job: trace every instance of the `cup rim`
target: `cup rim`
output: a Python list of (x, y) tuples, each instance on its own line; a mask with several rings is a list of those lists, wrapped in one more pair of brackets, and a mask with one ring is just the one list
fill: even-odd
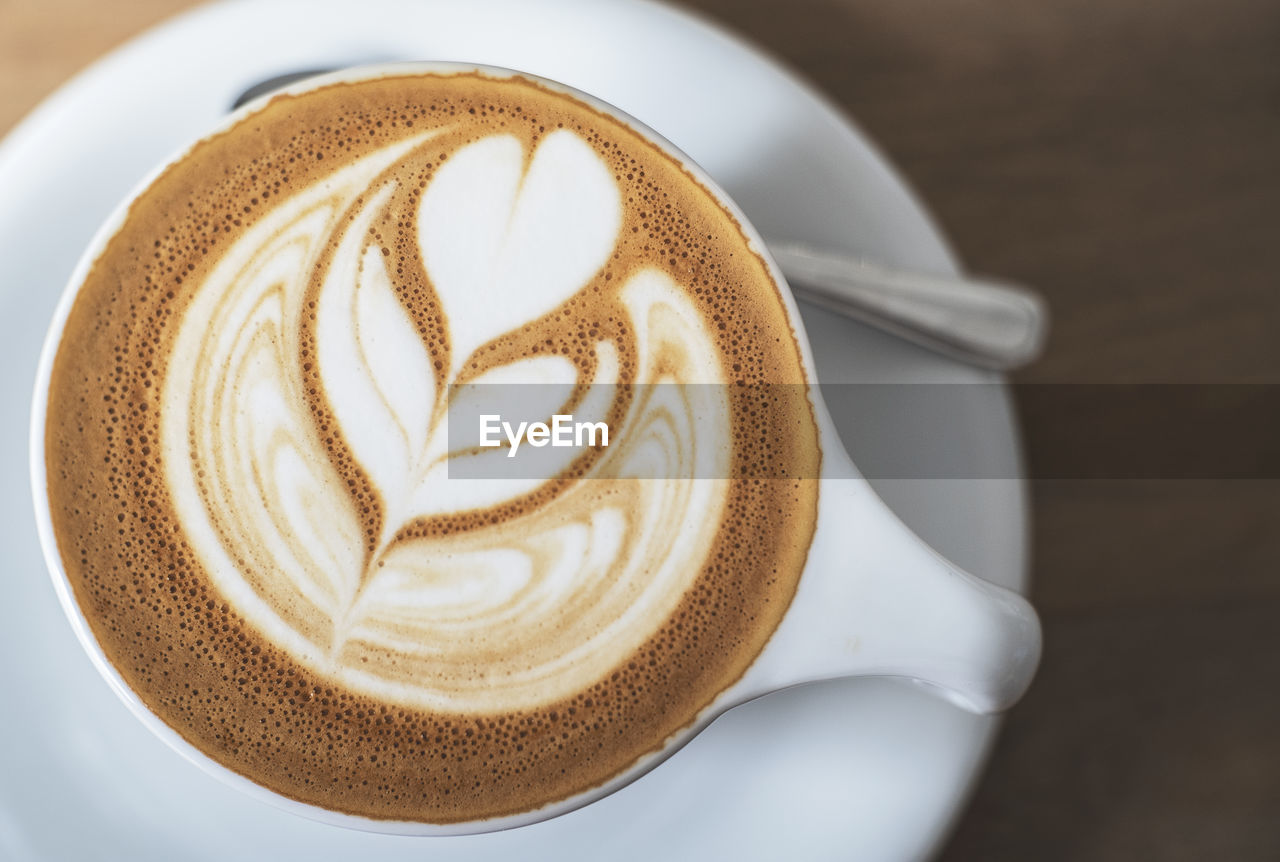
[[(110, 241), (124, 224), (134, 202), (167, 170), (204, 142), (240, 124), (280, 96), (298, 95), (332, 85), (360, 83), (383, 78), (477, 74), (496, 80), (522, 78), (583, 103), (623, 124), (674, 160), (734, 219), (750, 250), (762, 261), (775, 287), (799, 349), (816, 425), (824, 477), (837, 459), (852, 464), (839, 445), (818, 387), (813, 354), (795, 299), (763, 239), (739, 207), (693, 159), (646, 123), (592, 94), (543, 76), (499, 66), (451, 61), (383, 62), (349, 67), (308, 78), (262, 96), (228, 113), (196, 140), (182, 147), (152, 169), (131, 189), (93, 235), (64, 286), (42, 346), (33, 390), (29, 442), (29, 469), (36, 523), (43, 556), (60, 604), (76, 636), (97, 670), (133, 715), (167, 746), (214, 778), (254, 798), (310, 820), (372, 833), (412, 836), (447, 836), (485, 834), (530, 825), (566, 814), (600, 800), (645, 775), (699, 734), (712, 720), (735, 702), (730, 698), (760, 656), (745, 668), (742, 676), (717, 693), (691, 721), (609, 780), (576, 794), (517, 814), (447, 824), (374, 818), (336, 811), (294, 799), (249, 779), (205, 753), (157, 715), (128, 684), (106, 656), (73, 592), (54, 533), (47, 489), (45, 437), (52, 370), (72, 307), (88, 274)], [(766, 653), (774, 635), (772, 631), (759, 655)]]

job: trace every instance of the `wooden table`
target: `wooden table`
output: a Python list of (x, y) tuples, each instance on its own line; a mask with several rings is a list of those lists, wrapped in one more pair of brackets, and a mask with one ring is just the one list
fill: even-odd
[[(735, 27), (805, 73), (854, 116), (919, 189), (970, 268), (1035, 284), (1049, 296), (1054, 312), (1054, 337), (1046, 357), (1017, 378), (1025, 383), (1280, 383), (1280, 3), (1245, 0), (1058, 0), (1050, 2), (839, 0), (694, 0), (695, 7)], [(1277, 860), (1280, 852), (1280, 480), (1054, 478), (1035, 481), (1034, 597), (1045, 622), (1046, 651), (1040, 676), (1025, 701), (1010, 714), (992, 763), (943, 857), (947, 860)], [(85, 63), (186, 4), (183, 0), (133, 0), (125, 5), (73, 0), (0, 0), (0, 132)], [(1059, 440), (1052, 410), (1024, 417), (1032, 466), (1054, 458), (1037, 441)]]

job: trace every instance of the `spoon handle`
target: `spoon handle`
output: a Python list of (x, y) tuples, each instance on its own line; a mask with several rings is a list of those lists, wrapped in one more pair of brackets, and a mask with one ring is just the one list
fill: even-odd
[(1026, 288), (985, 280), (902, 271), (873, 264), (851, 256), (788, 241), (767, 241), (768, 248), (798, 298), (885, 330), (933, 350), (984, 368), (1008, 371), (1033, 361), (1042, 350), (1048, 327), (1048, 310), (1042, 298)]

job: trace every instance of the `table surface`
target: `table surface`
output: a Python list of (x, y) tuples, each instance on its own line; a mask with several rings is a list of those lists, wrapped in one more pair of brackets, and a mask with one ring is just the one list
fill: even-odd
[[(900, 3), (883, 0), (694, 0), (689, 5), (733, 27), (797, 68), (847, 110), (915, 185), (969, 268), (1035, 285), (1047, 295), (1054, 313), (1054, 336), (1042, 360), (1016, 377), (1018, 383), (1280, 383), (1280, 26), (1280, 3), (1257, 0), (1061, 0), (1030, 4), (996, 0)], [(1045, 624), (1046, 651), (1039, 677), (1025, 700), (1010, 713), (989, 769), (942, 856), (944, 860), (1280, 859), (1280, 528), (1280, 479), (1083, 478), (1048, 470), (1063, 439), (1053, 409), (1023, 413), (1030, 468), (1055, 477), (1034, 480), (1034, 598)], [(73, 0), (0, 0), (0, 135), (67, 78), (104, 52), (189, 4), (183, 0), (132, 0), (122, 5)], [(1176, 446), (1154, 433), (1150, 446)]]

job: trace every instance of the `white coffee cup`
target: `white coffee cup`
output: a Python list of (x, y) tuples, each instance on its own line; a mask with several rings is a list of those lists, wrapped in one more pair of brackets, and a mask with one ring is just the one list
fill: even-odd
[[(151, 711), (129, 687), (104, 654), (75, 599), (55, 539), (47, 493), (44, 435), (53, 361), (75, 296), (95, 259), (122, 224), (131, 202), (159, 174), (159, 168), (109, 218), (83, 255), (60, 302), (44, 346), (35, 384), (30, 450), (35, 509), (41, 542), (59, 599), (77, 635), (100, 672), (135, 715), (177, 752), (230, 785), (295, 813), (328, 823), (379, 832), (421, 835), (458, 835), (518, 827), (563, 814), (613, 792), (659, 764), (726, 710), (767, 693), (798, 684), (839, 677), (876, 676), (899, 677), (923, 685), (969, 712), (999, 712), (1017, 701), (1031, 681), (1040, 655), (1040, 629), (1035, 613), (1022, 597), (964, 572), (947, 562), (907, 528), (872, 490), (845, 451), (816, 386), (811, 390), (823, 456), (816, 529), (793, 602), (762, 652), (738, 681), (722, 692), (685, 728), (619, 775), (587, 791), (531, 811), (499, 818), (445, 825), (377, 820), (339, 813), (284, 797), (234, 772), (195, 748)], [(760, 238), (740, 210), (696, 164), (653, 130), (608, 104), (566, 86), (509, 70), (456, 64), (428, 63), (386, 65), (346, 70), (299, 83), (286, 92), (298, 93), (330, 83), (351, 82), (392, 74), (477, 72), (501, 79), (515, 73), (572, 96), (626, 124), (672, 156), (734, 216), (780, 286), (786, 283)], [(793, 297), (781, 292), (791, 326), (798, 335), (807, 378), (817, 380), (814, 362)], [(231, 114), (212, 134), (249, 116), (264, 103), (259, 101)]]

